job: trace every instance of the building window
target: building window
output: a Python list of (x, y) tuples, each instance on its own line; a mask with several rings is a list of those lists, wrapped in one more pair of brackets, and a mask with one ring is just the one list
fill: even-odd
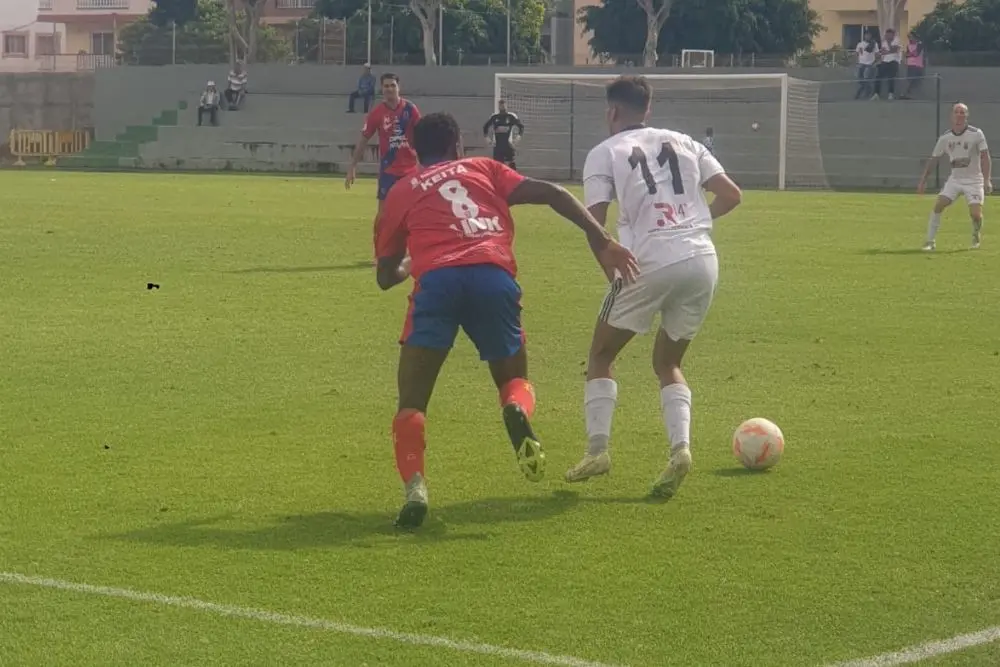
[(28, 35), (25, 33), (4, 33), (2, 40), (2, 57), (28, 57)]
[(871, 28), (875, 31), (878, 36), (878, 25), (872, 26), (862, 24), (844, 24), (842, 28), (842, 46), (846, 49), (853, 50)]
[(95, 55), (113, 56), (115, 53), (115, 37), (113, 32), (100, 32), (98, 33), (92, 33), (92, 38), (91, 53)]
[(52, 56), (60, 54), (60, 42), (58, 34), (36, 34), (35, 53), (36, 57)]

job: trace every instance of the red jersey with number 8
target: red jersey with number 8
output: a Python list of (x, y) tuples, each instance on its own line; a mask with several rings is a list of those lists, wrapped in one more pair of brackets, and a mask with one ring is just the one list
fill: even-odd
[(375, 252), (378, 259), (396, 256), (408, 251), (411, 258), (411, 274), (416, 280), (424, 273), (441, 267), (494, 264), (515, 277), (517, 268), (513, 250), (514, 226), (507, 199), (524, 177), (498, 161), (483, 157), (474, 157), (441, 163), (407, 174), (391, 189), (380, 214), (375, 239)]

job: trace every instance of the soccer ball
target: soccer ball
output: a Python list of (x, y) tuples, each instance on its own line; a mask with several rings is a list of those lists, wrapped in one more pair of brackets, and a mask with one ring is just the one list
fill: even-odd
[(754, 121), (751, 125), (751, 129), (755, 132), (759, 130), (760, 126), (758, 122)]
[(784, 447), (784, 437), (779, 427), (769, 420), (762, 418), (752, 418), (742, 423), (736, 430), (733, 437), (733, 454), (746, 468), (754, 470), (763, 470), (771, 467), (778, 463), (783, 453)]

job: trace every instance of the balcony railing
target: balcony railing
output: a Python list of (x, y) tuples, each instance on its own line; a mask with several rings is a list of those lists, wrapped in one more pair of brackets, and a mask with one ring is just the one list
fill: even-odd
[(37, 56), (36, 60), (38, 69), (42, 71), (68, 72), (77, 71), (88, 71), (116, 67), (118, 64), (115, 56), (88, 54), (60, 54), (56, 55)]
[(76, 0), (76, 6), (78, 10), (127, 10), (130, 6), (130, 0)]
[(276, 0), (276, 6), (278, 9), (295, 10), (308, 10), (314, 8), (317, 0)]
[(53, 8), (53, 0), (39, 0), (39, 4), (38, 7), (39, 11), (51, 11)]

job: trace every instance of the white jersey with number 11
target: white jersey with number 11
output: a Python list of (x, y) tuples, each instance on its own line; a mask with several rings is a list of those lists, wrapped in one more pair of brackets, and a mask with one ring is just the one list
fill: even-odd
[(709, 178), (725, 172), (723, 167), (704, 145), (685, 134), (669, 130), (646, 127), (638, 127), (617, 133), (591, 150), (586, 159), (584, 170), (584, 199), (587, 206), (618, 200), (619, 205), (618, 230), (619, 242), (634, 253), (642, 270), (651, 270), (680, 262), (692, 257), (716, 253), (711, 239), (712, 217), (702, 187)]

